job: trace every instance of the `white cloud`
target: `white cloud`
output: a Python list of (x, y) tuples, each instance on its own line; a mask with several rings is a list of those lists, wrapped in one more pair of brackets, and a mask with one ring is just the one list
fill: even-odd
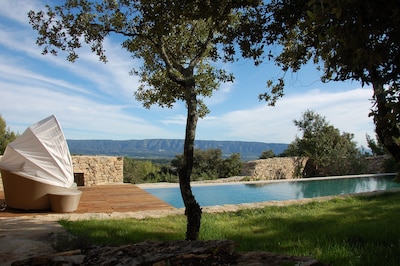
[(226, 139), (247, 140), (269, 142), (291, 143), (298, 133), (297, 129), (293, 123), (293, 119), (300, 119), (302, 113), (309, 109), (316, 111), (319, 114), (326, 117), (327, 121), (340, 130), (346, 132), (355, 134), (355, 140), (358, 144), (366, 147), (365, 134), (373, 135), (374, 127), (372, 119), (368, 116), (370, 105), (369, 100), (373, 89), (355, 89), (349, 91), (337, 93), (329, 93), (316, 91), (312, 91), (302, 94), (288, 95), (279, 100), (275, 107), (266, 106), (243, 110), (239, 109), (224, 114), (218, 117), (214, 117), (200, 121), (198, 129), (199, 131), (198, 137), (204, 139), (213, 139), (213, 136), (219, 136), (219, 139)]
[[(45, 76), (41, 74), (33, 72), (24, 68), (24, 66), (21, 66), (21, 63), (14, 60), (6, 55), (2, 57), (6, 60), (2, 61), (8, 64), (0, 64), (0, 75), (1, 79), (6, 80), (15, 84), (28, 84), (32, 85), (37, 84), (41, 84), (42, 86), (46, 86), (53, 89), (56, 87), (60, 87), (70, 91), (73, 91), (77, 93), (83, 93), (89, 95), (94, 93), (82, 87), (76, 85), (67, 81), (59, 79), (55, 79), (51, 77)], [(6, 88), (5, 84), (3, 88)]]
[[(129, 53), (122, 49), (119, 43), (114, 43), (109, 39), (105, 39), (104, 46), (108, 59), (108, 63), (100, 62), (98, 57), (90, 51), (89, 47), (85, 45), (78, 51), (79, 57), (75, 63), (67, 62), (65, 54), (61, 52), (58, 56), (47, 55), (43, 56), (41, 53), (42, 49), (36, 45), (36, 40), (37, 34), (29, 25), (27, 21), (22, 26), (16, 29), (4, 27), (0, 27), (0, 44), (12, 51), (22, 53), (30, 59), (57, 67), (61, 70), (71, 73), (96, 85), (95, 88), (103, 93), (114, 95), (121, 94), (122, 99), (127, 99), (132, 98), (128, 101), (134, 103), (134, 98), (133, 93), (138, 87), (138, 78), (134, 76), (130, 76), (129, 72), (135, 64)], [(28, 5), (21, 8), (28, 10), (33, 7)], [(16, 19), (16, 16), (8, 16), (12, 19)], [(22, 56), (19, 60), (25, 60)]]
[(177, 115), (173, 116), (167, 117), (166, 118), (162, 120), (162, 123), (166, 125), (176, 124), (177, 125), (185, 125), (186, 123), (186, 117), (183, 115)]
[[(75, 94), (70, 95), (55, 91), (44, 89), (40, 87), (15, 86), (8, 84), (10, 90), (2, 91), (2, 104), (1, 108), (3, 117), (12, 130), (22, 133), (27, 126), (44, 118), (54, 113), (59, 119), (64, 129), (67, 138), (76, 138), (81, 139), (85, 137), (90, 139), (95, 138), (118, 139), (137, 138), (158, 137), (161, 135), (169, 136), (169, 132), (139, 117), (123, 112), (125, 106), (119, 105), (115, 105), (103, 104)], [(1, 83), (0, 87), (4, 87)]]
[(28, 0), (6, 1), (8, 0), (5, 1), (0, 1), (0, 16), (2, 17), (6, 17), (13, 20), (14, 21), (21, 24), (28, 24), (28, 18), (27, 13), (31, 10), (41, 10), (45, 6), (38, 1)]

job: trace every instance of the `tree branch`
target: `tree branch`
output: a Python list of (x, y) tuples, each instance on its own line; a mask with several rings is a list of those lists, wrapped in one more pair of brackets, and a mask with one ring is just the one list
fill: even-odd
[(201, 59), (204, 58), (205, 55), (210, 44), (211, 44), (211, 40), (213, 39), (214, 35), (214, 29), (209, 28), (208, 36), (206, 40), (202, 46), (202, 50), (201, 48), (198, 53), (189, 64), (189, 67), (193, 69), (197, 66)]

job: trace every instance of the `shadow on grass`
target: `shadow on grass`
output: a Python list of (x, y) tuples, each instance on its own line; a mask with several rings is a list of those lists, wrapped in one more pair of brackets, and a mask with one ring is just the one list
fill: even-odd
[[(200, 240), (221, 239), (229, 239), (237, 242), (237, 251), (264, 251), (301, 256), (310, 256), (324, 263), (331, 265), (397, 265), (400, 260), (400, 229), (397, 225), (400, 214), (400, 192), (365, 197), (357, 196), (341, 198), (325, 201), (315, 201), (305, 204), (297, 204), (280, 207), (276, 206), (216, 214), (203, 214), (200, 236)], [(130, 244), (148, 240), (158, 241), (179, 240), (184, 239), (186, 224), (185, 216), (181, 215), (154, 219), (152, 218), (141, 220), (130, 219), (116, 220), (64, 221), (59, 222), (73, 234), (94, 244)]]
[[(311, 256), (330, 265), (397, 265), (400, 260), (400, 229), (397, 225), (400, 212), (400, 193), (386, 193), (378, 196), (364, 197), (357, 196), (349, 198), (340, 198), (324, 202), (314, 202), (307, 204), (282, 207), (269, 207), (257, 210), (245, 210), (231, 215), (236, 216), (237, 226), (245, 225), (245, 229), (240, 232), (231, 231), (227, 232), (226, 237), (237, 242), (241, 251), (264, 250), (280, 253), (287, 253), (292, 255)], [(231, 225), (234, 229), (236, 225)]]
[(185, 224), (183, 219), (177, 217), (176, 222), (168, 222), (160, 224), (156, 219), (150, 219), (138, 220), (132, 219), (110, 220), (93, 220), (71, 221), (64, 220), (60, 221), (60, 224), (74, 235), (83, 240), (83, 242), (89, 242), (93, 244), (103, 245), (108, 244), (115, 245), (136, 243), (147, 240), (154, 241), (163, 241), (183, 239), (185, 234), (184, 229)]

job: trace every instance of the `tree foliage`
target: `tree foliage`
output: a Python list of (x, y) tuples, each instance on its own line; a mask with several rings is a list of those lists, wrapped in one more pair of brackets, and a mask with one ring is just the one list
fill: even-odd
[[(305, 64), (311, 61), (316, 64), (318, 69), (322, 71), (322, 82), (353, 80), (359, 81), (363, 85), (372, 85), (374, 93), (373, 99), (374, 107), (371, 114), (374, 118), (377, 134), (381, 142), (397, 161), (400, 161), (400, 113), (399, 88), (400, 66), (400, 6), (398, 0), (391, 0), (383, 2), (368, 0), (339, 1), (335, 0), (301, 0), (297, 1), (283, 0), (272, 0), (268, 6), (270, 16), (267, 31), (269, 41), (278, 43), (283, 46), (282, 52), (275, 58), (277, 63), (285, 72), (289, 70), (296, 72)], [(283, 78), (276, 83), (269, 82), (272, 92), (261, 95), (261, 99), (269, 100), (283, 95), (284, 83)]]
[(222, 163), (219, 176), (221, 178), (225, 178), (235, 176), (237, 176), (241, 174), (243, 166), (243, 162), (242, 161), (239, 153), (234, 153), (227, 158), (222, 161)]
[(379, 138), (378, 141), (375, 141), (372, 137), (367, 134), (366, 136), (367, 144), (370, 149), (372, 153), (372, 155), (377, 156), (386, 154), (386, 152), (383, 146), (379, 141)]
[(16, 139), (19, 135), (19, 134), (12, 131), (8, 128), (6, 122), (0, 114), (0, 154), (3, 154), (8, 144), (9, 143)]
[(302, 116), (301, 120), (294, 120), (294, 123), (302, 133), (302, 138), (298, 137), (289, 145), (288, 150), (284, 153), (293, 156), (304, 156), (309, 158), (309, 163), (306, 167), (304, 175), (306, 177), (320, 175), (318, 176), (333, 175), (356, 174), (365, 170), (361, 159), (363, 155), (357, 148), (356, 144), (353, 140), (353, 135), (345, 132), (341, 133), (338, 129), (329, 124), (324, 117), (311, 110), (307, 110)]
[(141, 183), (145, 180), (150, 183), (155, 182), (156, 178), (156, 174), (159, 170), (159, 168), (154, 164), (150, 161), (146, 160), (147, 161), (139, 160), (135, 160), (127, 158), (124, 158), (124, 182), (135, 183)]
[(103, 45), (105, 38), (113, 33), (119, 35), (123, 47), (142, 63), (138, 69), (133, 69), (132, 73), (140, 76), (141, 85), (135, 93), (136, 98), (147, 108), (155, 104), (164, 107), (170, 108), (178, 101), (184, 102), (187, 108), (187, 114), (184, 150), (184, 163), (179, 173), (180, 188), (188, 219), (186, 237), (190, 240), (196, 240), (200, 229), (201, 209), (191, 190), (190, 181), (193, 165), (194, 142), (198, 119), (206, 115), (209, 112), (202, 99), (211, 96), (213, 91), (219, 88), (221, 82), (233, 81), (233, 76), (215, 63), (234, 62), (239, 51), (242, 57), (254, 59), (256, 65), (260, 62), (263, 50), (265, 18), (264, 7), (256, 0), (229, 0), (213, 1), (191, 0), (168, 0), (164, 1), (152, 0), (130, 1), (126, 0), (114, 1), (67, 0), (61, 5), (52, 7), (48, 6), (46, 11), (31, 11), (28, 15), (32, 26), (39, 34), (37, 44), (43, 47), (43, 53), (57, 54), (59, 50), (67, 52), (67, 59), (73, 62), (79, 57), (77, 51), (85, 42), (102, 61), (107, 61)]
[[(212, 179), (225, 178), (239, 175), (241, 172), (243, 164), (240, 158), (240, 154), (236, 153), (231, 155), (224, 159), (222, 155), (222, 151), (219, 149), (206, 149), (208, 150), (195, 149), (194, 154), (194, 162), (192, 175), (192, 179), (197, 181), (202, 180), (208, 180)], [(178, 169), (182, 168), (184, 159), (182, 154), (176, 156), (171, 162), (171, 166)]]
[[(153, 161), (140, 159), (136, 159), (125, 157), (124, 160), (124, 182), (137, 184), (142, 183), (169, 182), (178, 182), (178, 174), (179, 170), (183, 165), (183, 154), (179, 154), (170, 162), (165, 162), (161, 163)], [(196, 181), (205, 180), (210, 180), (240, 175), (242, 169), (243, 163), (238, 153), (232, 154), (227, 158), (223, 158), (221, 149), (210, 149), (206, 150), (196, 149), (194, 153), (194, 161), (193, 172), (191, 178)]]
[(136, 184), (143, 183), (169, 182), (178, 182), (178, 177), (176, 171), (171, 171), (171, 168), (169, 164), (165, 163), (162, 164), (153, 162), (149, 160), (134, 159), (126, 157), (124, 159), (124, 183), (132, 183)]
[(274, 154), (273, 150), (269, 149), (269, 150), (262, 152), (262, 153), (259, 158), (260, 159), (266, 159), (275, 157), (275, 152)]

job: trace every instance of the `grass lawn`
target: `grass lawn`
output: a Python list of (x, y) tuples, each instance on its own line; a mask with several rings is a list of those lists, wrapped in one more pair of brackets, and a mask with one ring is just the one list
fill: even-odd
[[(221, 239), (229, 239), (234, 241), (238, 244), (237, 251), (263, 251), (302, 256), (310, 256), (324, 263), (331, 265), (400, 265), (400, 192), (367, 196), (340, 197), (330, 200), (284, 206), (270, 206), (262, 208), (215, 214), (203, 213), (200, 235), (200, 240)], [(73, 234), (79, 237), (81, 243), (92, 244), (124, 244), (135, 243), (147, 240), (159, 241), (184, 239), (186, 224), (186, 217), (182, 215), (161, 218), (108, 220), (97, 220), (75, 221), (63, 220), (59, 222)]]

